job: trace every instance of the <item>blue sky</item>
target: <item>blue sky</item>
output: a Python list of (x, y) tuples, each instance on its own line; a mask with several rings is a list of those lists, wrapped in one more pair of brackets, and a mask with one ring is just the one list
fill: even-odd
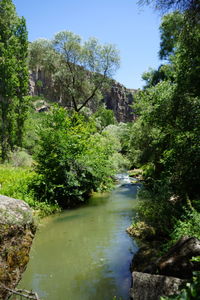
[(33, 0), (13, 0), (17, 10), (18, 15), (26, 18), (29, 35), (29, 41), (33, 41), (39, 38), (44, 38), (51, 39), (55, 33), (64, 30), (71, 31), (79, 35), (85, 40), (91, 37), (96, 37), (100, 43), (110, 43), (115, 45), (120, 52), (121, 62), (121, 66), (114, 77), (118, 81), (123, 84), (128, 88), (141, 88), (143, 84), (140, 75), (150, 67), (155, 68), (159, 66), (160, 62), (158, 58), (159, 44), (160, 43), (159, 32), (160, 17), (149, 7), (140, 7), (136, 4), (137, 0)]

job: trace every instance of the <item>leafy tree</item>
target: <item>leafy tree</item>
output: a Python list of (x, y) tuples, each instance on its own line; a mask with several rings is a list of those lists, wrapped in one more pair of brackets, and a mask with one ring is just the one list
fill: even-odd
[(116, 119), (113, 111), (104, 107), (100, 107), (96, 113), (95, 112), (94, 117), (97, 123), (97, 126), (99, 126), (101, 130), (105, 129), (108, 125), (117, 123), (116, 122)]
[(138, 3), (142, 5), (146, 4), (148, 5), (152, 3), (155, 8), (162, 11), (162, 12), (166, 12), (173, 9), (174, 10), (179, 10), (183, 12), (189, 9), (192, 10), (199, 9), (199, 1), (197, 0), (139, 0)]
[(183, 14), (182, 14), (177, 11), (174, 12), (163, 17), (162, 22), (160, 28), (160, 35), (161, 39), (159, 55), (161, 59), (170, 59), (170, 56), (173, 55), (177, 46), (178, 41), (184, 26), (184, 18)]
[[(60, 95), (60, 100), (68, 106), (73, 108), (77, 112), (81, 111), (87, 104), (102, 97), (101, 92), (107, 85), (110, 79), (119, 65), (119, 57), (118, 52), (113, 45), (100, 45), (96, 39), (92, 38), (83, 43), (80, 37), (71, 32), (63, 31), (55, 35), (54, 39), (51, 41), (44, 41), (39, 40), (34, 42), (30, 45), (30, 66), (32, 70), (39, 64), (41, 69), (49, 71), (49, 67), (51, 70), (51, 83)], [(45, 54), (40, 55), (41, 51)]]
[(22, 140), (23, 127), (27, 105), (27, 100), (23, 97), (27, 95), (28, 87), (28, 71), (26, 62), (27, 56), (27, 32), (24, 18), (19, 18), (16, 14), (15, 7), (11, 0), (2, 0), (0, 3), (0, 112), (1, 128), (0, 132), (1, 136), (1, 157), (3, 161), (7, 158), (8, 150), (13, 148), (15, 144), (20, 145)]
[(93, 191), (107, 187), (112, 181), (111, 177), (114, 175), (115, 171), (113, 167), (111, 158), (115, 150), (112, 138), (108, 139), (106, 134), (99, 135), (96, 131), (96, 127), (93, 120), (85, 120), (84, 116), (76, 113), (70, 117), (66, 110), (62, 108), (55, 107), (47, 116), (39, 131), (39, 147), (35, 157), (37, 163), (36, 167), (36, 171), (38, 175), (33, 185), (39, 200), (53, 202), (57, 201), (59, 205), (66, 208), (79, 204), (85, 200), (89, 195)]

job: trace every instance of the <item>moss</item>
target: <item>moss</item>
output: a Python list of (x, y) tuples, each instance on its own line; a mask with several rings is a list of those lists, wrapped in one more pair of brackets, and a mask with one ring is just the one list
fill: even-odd
[(155, 228), (146, 224), (145, 222), (136, 222), (136, 223), (127, 228), (127, 231), (130, 235), (135, 237), (141, 240), (153, 240), (151, 239), (155, 238), (156, 232)]
[[(27, 264), (29, 260), (29, 253), (34, 235), (35, 227), (32, 225), (16, 225), (0, 224), (0, 234), (1, 238), (0, 247), (0, 282), (8, 287), (13, 288), (17, 285), (21, 277), (21, 275), (25, 269)], [(4, 288), (0, 288), (0, 299), (4, 299), (6, 297), (7, 293)]]

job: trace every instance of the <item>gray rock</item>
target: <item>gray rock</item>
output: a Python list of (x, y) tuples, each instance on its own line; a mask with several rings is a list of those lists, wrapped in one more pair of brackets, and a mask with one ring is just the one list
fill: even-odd
[(0, 224), (17, 224), (21, 225), (25, 224), (29, 224), (33, 223), (33, 218), (32, 211), (28, 205), (24, 202), (20, 200), (1, 195), (0, 196)]
[(0, 299), (5, 299), (9, 296), (9, 292), (6, 288), (14, 289), (17, 285), (21, 278), (21, 276), (24, 271), (29, 260), (29, 254), (36, 229), (31, 209), (26, 203), (20, 200), (15, 199), (0, 195)]
[(161, 296), (168, 296), (172, 295), (177, 294), (181, 287), (185, 282), (186, 281), (178, 278), (159, 275), (153, 275), (145, 273), (139, 272), (133, 272), (132, 277), (133, 275), (133, 286), (131, 290), (131, 298), (135, 300), (159, 300)]

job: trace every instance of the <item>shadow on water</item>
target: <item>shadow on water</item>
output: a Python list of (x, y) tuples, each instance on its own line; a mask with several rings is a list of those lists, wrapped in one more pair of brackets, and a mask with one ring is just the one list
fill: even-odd
[(28, 289), (32, 289), (38, 293), (42, 300), (104, 300), (112, 300), (114, 296), (120, 297), (124, 300), (128, 300), (131, 277), (129, 269), (133, 254), (137, 251), (137, 246), (125, 231), (130, 224), (133, 214), (133, 207), (136, 201), (135, 197), (139, 186), (130, 184), (126, 182), (125, 185), (117, 186), (110, 194), (94, 195), (90, 200), (87, 206), (66, 211), (56, 216), (47, 217), (36, 236), (32, 250), (30, 262), (21, 282), (20, 287)]

